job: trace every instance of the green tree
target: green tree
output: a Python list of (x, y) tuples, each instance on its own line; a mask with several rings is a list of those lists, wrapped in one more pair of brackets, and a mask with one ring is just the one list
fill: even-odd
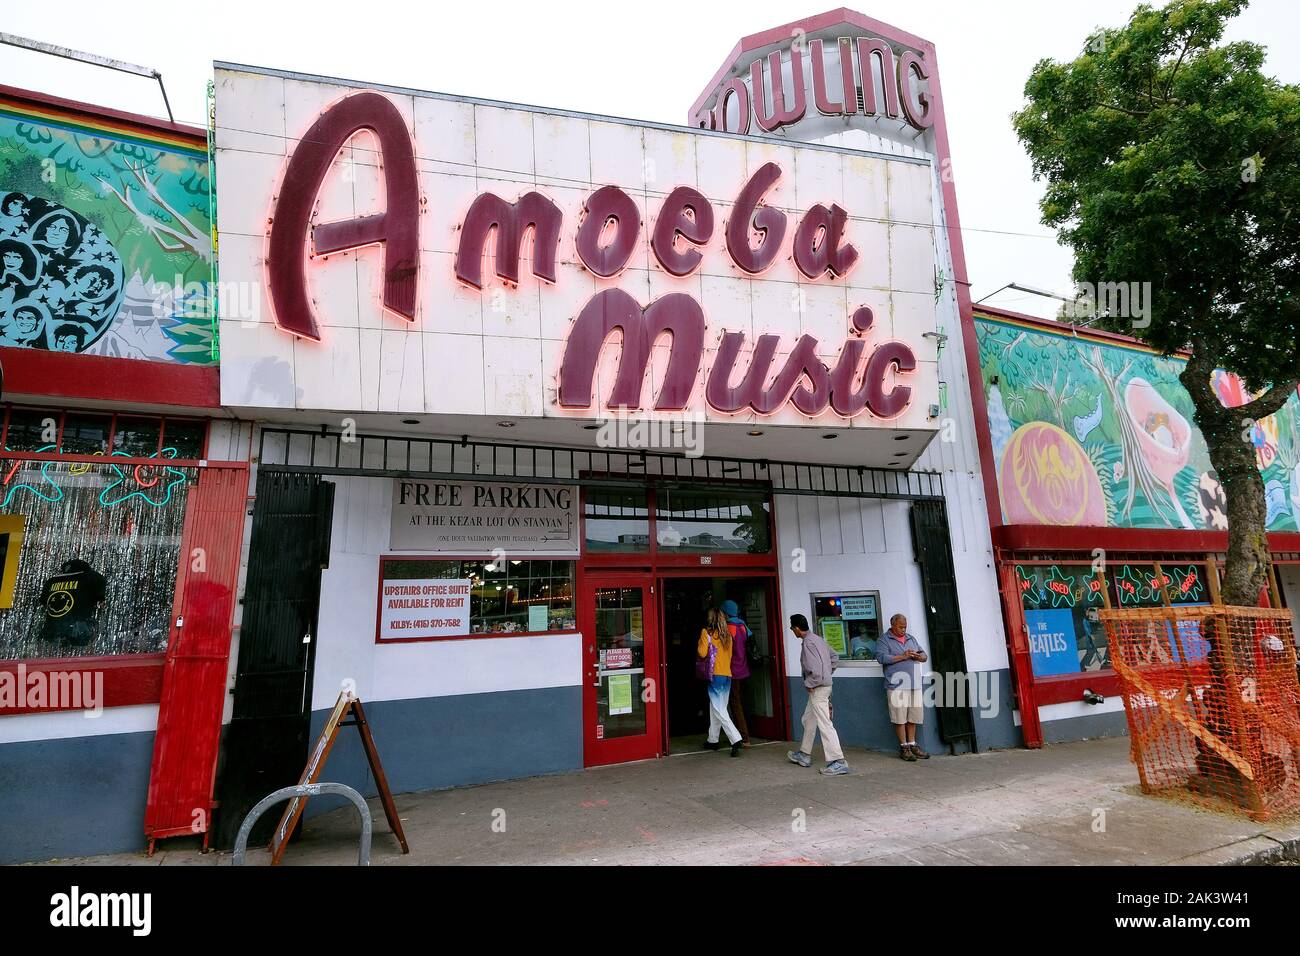
[[(1191, 354), (1180, 379), (1189, 394), (1213, 464), (1227, 494), (1230, 529), (1223, 598), (1229, 604), (1253, 605), (1268, 576), (1264, 487), (1248, 437), (1252, 421), (1274, 414), (1296, 390), (1300, 377), (1300, 261), (1300, 89), (1263, 74), (1264, 48), (1252, 42), (1223, 42), (1224, 24), (1245, 9), (1246, 0), (1175, 0), (1160, 9), (1141, 4), (1123, 27), (1094, 31), (1077, 59), (1062, 63), (1044, 59), (1036, 65), (1025, 87), (1027, 104), (1013, 116), (1014, 128), (1032, 160), (1035, 178), (1047, 182), (1041, 217), (1075, 253), (1074, 280), (1084, 285), (1151, 283), (1144, 317), (1119, 295), (1108, 296), (1095, 324), (1132, 335), (1167, 354), (1186, 349)], [(1256, 398), (1241, 407), (1225, 409), (1210, 384), (1215, 368), (1238, 373)]]

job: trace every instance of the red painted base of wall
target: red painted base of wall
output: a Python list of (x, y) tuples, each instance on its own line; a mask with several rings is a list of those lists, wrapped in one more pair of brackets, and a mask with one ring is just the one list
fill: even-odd
[[(68, 675), (75, 677), (84, 693), (88, 674), (90, 681), (98, 681), (102, 674), (102, 699), (94, 701), (97, 707), (117, 707), (141, 704), (154, 704), (160, 701), (165, 654), (148, 654), (142, 655), (13, 661), (0, 662), (0, 675), (13, 674), (12, 678), (0, 677), (0, 688), (11, 681), (16, 695), (15, 706), (9, 706), (8, 693), (0, 694), (0, 715), (9, 715), (87, 709), (87, 699), (61, 699), (51, 704), (48, 695), (40, 705), (32, 706), (23, 699), (31, 700), (35, 686), (45, 687), (47, 695), (56, 690), (61, 694), (65, 692), (61, 688), (70, 683)], [(26, 687), (25, 693), (20, 693), (18, 683)], [(94, 695), (95, 688), (93, 683), (88, 690)]]

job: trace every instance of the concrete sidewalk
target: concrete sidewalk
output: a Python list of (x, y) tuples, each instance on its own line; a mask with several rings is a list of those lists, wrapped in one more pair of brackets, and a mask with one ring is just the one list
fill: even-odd
[[(370, 800), (375, 825), (372, 864), (815, 864), (992, 865), (1015, 864), (1214, 864), (1295, 858), (1300, 840), (1300, 823), (1256, 824), (1245, 818), (1191, 808), (1140, 794), (1126, 739), (1109, 739), (906, 763), (892, 756), (849, 750), (852, 775), (829, 778), (787, 762), (785, 743), (759, 745), (737, 758), (706, 752), (553, 776), (395, 797), (412, 852), (401, 856), (377, 799)], [(286, 865), (355, 864), (359, 829), (354, 808), (347, 807), (311, 819), (284, 859)], [(142, 853), (61, 861), (67, 863), (230, 865), (229, 853), (198, 854), (192, 841), (165, 841), (152, 860)], [(265, 865), (268, 855), (263, 848), (249, 854), (249, 863)]]

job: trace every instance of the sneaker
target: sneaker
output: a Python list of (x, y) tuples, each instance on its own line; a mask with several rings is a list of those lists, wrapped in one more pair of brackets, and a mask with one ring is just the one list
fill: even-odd
[(914, 757), (920, 759), (929, 759), (931, 755), (922, 749), (919, 745), (914, 744), (909, 746)]
[(800, 751), (788, 751), (787, 756), (790, 761), (802, 767), (806, 768), (811, 766), (811, 756)]
[(720, 742), (715, 741), (711, 742), (706, 740), (702, 745), (705, 749), (712, 751), (717, 751), (720, 747)]
[(844, 775), (850, 773), (850, 768), (844, 760), (840, 759), (828, 763), (825, 767), (820, 770), (820, 773), (824, 775)]
[(742, 748), (742, 741), (738, 741), (730, 745), (730, 756), (734, 758), (739, 756)]
[(915, 762), (917, 758), (912, 752), (911, 748), (903, 744), (900, 748), (900, 758), (908, 762)]

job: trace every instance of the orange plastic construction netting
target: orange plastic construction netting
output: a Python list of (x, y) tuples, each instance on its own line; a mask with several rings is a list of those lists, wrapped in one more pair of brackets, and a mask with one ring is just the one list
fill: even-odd
[(1144, 791), (1243, 813), (1261, 821), (1300, 809), (1300, 690), (1291, 615), (1289, 610), (1211, 605), (1103, 610), (1099, 612), (1108, 632), (1113, 665), (1120, 680), (1131, 740), (1131, 751)]

